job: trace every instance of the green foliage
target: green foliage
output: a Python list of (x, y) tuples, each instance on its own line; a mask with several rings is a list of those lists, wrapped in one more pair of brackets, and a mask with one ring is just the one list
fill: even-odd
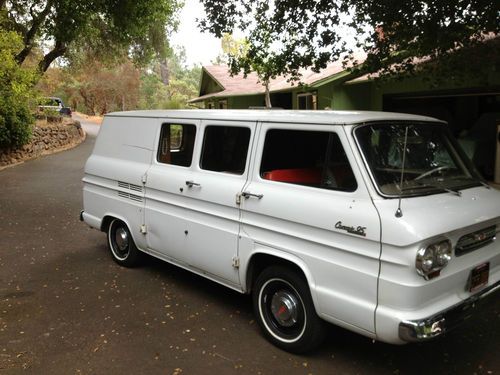
[(140, 97), (139, 108), (144, 109), (156, 109), (165, 108), (168, 96), (168, 91), (166, 85), (164, 85), (160, 78), (156, 73), (152, 72), (143, 72), (141, 76)]
[[(263, 80), (281, 74), (288, 74), (297, 78), (299, 68), (312, 67), (316, 70), (324, 68), (330, 62), (344, 59), (345, 63), (364, 72), (384, 70), (385, 74), (405, 72), (413, 73), (419, 62), (417, 58), (430, 58), (447, 73), (463, 68), (458, 59), (456, 65), (446, 66), (438, 61), (450, 62), (448, 57), (459, 49), (468, 49), (482, 45), (484, 40), (500, 33), (500, 2), (496, 0), (473, 1), (453, 0), (399, 0), (395, 1), (367, 0), (361, 1), (349, 0), (302, 1), (292, 0), (201, 0), (208, 16), (201, 23), (201, 27), (219, 37), (236, 29), (245, 30), (249, 46), (246, 55), (231, 55), (229, 63), (233, 73), (241, 71), (247, 73), (255, 67), (261, 68), (259, 74)], [(485, 74), (499, 68), (500, 52), (496, 49), (493, 64), (488, 64), (481, 72), (477, 71), (472, 74)], [(357, 65), (355, 50), (362, 51), (368, 56), (361, 67)], [(349, 46), (343, 37), (348, 31), (352, 31), (354, 42)]]
[(78, 62), (62, 68), (50, 68), (38, 85), (38, 89), (47, 96), (58, 96), (64, 99), (65, 103), (74, 109), (90, 114), (102, 114), (113, 111), (141, 109), (167, 109), (188, 108), (187, 100), (197, 96), (201, 67), (188, 68), (185, 63), (185, 56), (183, 50), (177, 50), (167, 59), (157, 58), (146, 67), (137, 67), (126, 57), (122, 56), (120, 60), (102, 62), (95, 59), (93, 54), (83, 54), (78, 57)]
[[(177, 109), (188, 108), (188, 100), (197, 96), (199, 82), (201, 75), (201, 68), (197, 67), (187, 68), (185, 61), (185, 51), (181, 49), (172, 52), (171, 56), (161, 63), (157, 61), (148, 69), (143, 70), (141, 78), (141, 90), (139, 106), (140, 109)], [(162, 76), (168, 75), (168, 79)]]
[(34, 105), (35, 99), (32, 88), (36, 78), (35, 71), (19, 67), (15, 60), (15, 55), (22, 47), (22, 39), (16, 32), (8, 32), (0, 29), (0, 147), (2, 148), (14, 146), (15, 147), (23, 145), (29, 141), (32, 133), (32, 124), (34, 119), (31, 113), (30, 106)]
[(22, 34), (24, 45), (15, 58), (22, 64), (34, 48), (42, 43), (51, 46), (51, 50), (44, 55), (38, 64), (40, 71), (45, 72), (55, 59), (62, 56), (74, 56), (73, 52), (84, 49), (92, 52), (102, 61), (105, 57), (110, 59), (127, 54), (135, 63), (144, 63), (149, 61), (155, 56), (165, 56), (167, 51), (167, 35), (176, 25), (176, 13), (180, 6), (179, 0), (122, 0), (118, 1), (98, 0), (48, 0), (44, 1), (34, 0), (9, 0), (0, 2), (0, 12), (8, 14), (3, 26)]

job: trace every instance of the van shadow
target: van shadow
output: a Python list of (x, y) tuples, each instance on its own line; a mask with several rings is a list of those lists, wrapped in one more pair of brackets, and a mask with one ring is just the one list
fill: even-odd
[[(476, 373), (481, 374), (497, 373), (500, 367), (500, 301), (495, 301), (487, 311), (480, 311), (471, 319), (455, 330), (436, 340), (423, 343), (399, 346), (377, 342), (334, 325), (327, 325), (327, 338), (320, 348), (307, 355), (310, 361), (329, 361), (333, 358), (355, 365), (359, 364), (362, 374), (369, 365), (370, 373), (417, 374), (429, 371), (446, 374)], [(229, 310), (241, 310), (244, 319), (253, 317), (251, 296), (243, 295), (202, 277), (152, 257), (146, 256), (143, 263), (144, 268), (176, 283), (184, 289), (193, 289), (197, 295)]]
[(227, 309), (248, 311), (249, 314), (252, 314), (252, 304), (250, 296), (239, 293), (222, 285), (189, 271), (146, 254), (141, 261), (141, 269), (161, 275), (162, 278), (169, 282), (173, 282), (183, 290), (189, 290), (190, 293), (197, 295), (205, 299), (209, 298), (212, 302), (224, 307)]

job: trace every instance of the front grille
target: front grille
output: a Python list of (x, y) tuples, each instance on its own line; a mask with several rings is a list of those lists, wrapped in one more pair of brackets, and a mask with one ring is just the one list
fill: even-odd
[(455, 255), (460, 256), (485, 246), (492, 242), (496, 239), (496, 226), (492, 226), (463, 236), (458, 240), (455, 250)]

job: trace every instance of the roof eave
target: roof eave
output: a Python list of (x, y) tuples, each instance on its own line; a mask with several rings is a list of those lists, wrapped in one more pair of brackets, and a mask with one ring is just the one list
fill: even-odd
[(217, 92), (212, 94), (208, 94), (201, 97), (195, 98), (188, 101), (188, 103), (193, 103), (200, 102), (217, 98), (241, 97), (247, 96), (258, 95), (264, 95), (264, 92), (257, 92), (235, 93), (226, 93), (222, 92)]
[(362, 74), (358, 73), (347, 70), (344, 70), (340, 72), (335, 74), (328, 77), (326, 77), (310, 84), (308, 86), (312, 88), (317, 88), (324, 85), (334, 82), (339, 82), (339, 83), (347, 81), (356, 78)]

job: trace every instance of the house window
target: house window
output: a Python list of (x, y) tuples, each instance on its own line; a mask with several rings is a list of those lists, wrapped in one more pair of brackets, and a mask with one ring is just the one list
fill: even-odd
[(192, 125), (167, 124), (163, 124), (162, 127), (158, 152), (157, 159), (159, 163), (169, 164), (187, 167), (191, 165), (196, 133), (196, 126)]
[(308, 92), (310, 93), (305, 93), (297, 94), (297, 107), (298, 109), (311, 110), (316, 110), (317, 108), (317, 93), (315, 92)]
[(267, 132), (265, 140), (264, 148), (260, 170), (260, 174), (263, 179), (284, 183), (301, 185), (332, 190), (353, 191), (357, 189), (357, 183), (343, 147), (337, 134), (332, 132), (272, 129)]
[(249, 128), (239, 127), (217, 126), (206, 126), (204, 140), (200, 164), (201, 169), (220, 172), (242, 175), (245, 170), (251, 130)]
[(207, 105), (207, 109), (214, 109), (215, 107), (215, 103), (213, 102), (208, 102)]
[(227, 100), (219, 100), (218, 104), (218, 108), (221, 109), (227, 109), (228, 107), (228, 105)]

